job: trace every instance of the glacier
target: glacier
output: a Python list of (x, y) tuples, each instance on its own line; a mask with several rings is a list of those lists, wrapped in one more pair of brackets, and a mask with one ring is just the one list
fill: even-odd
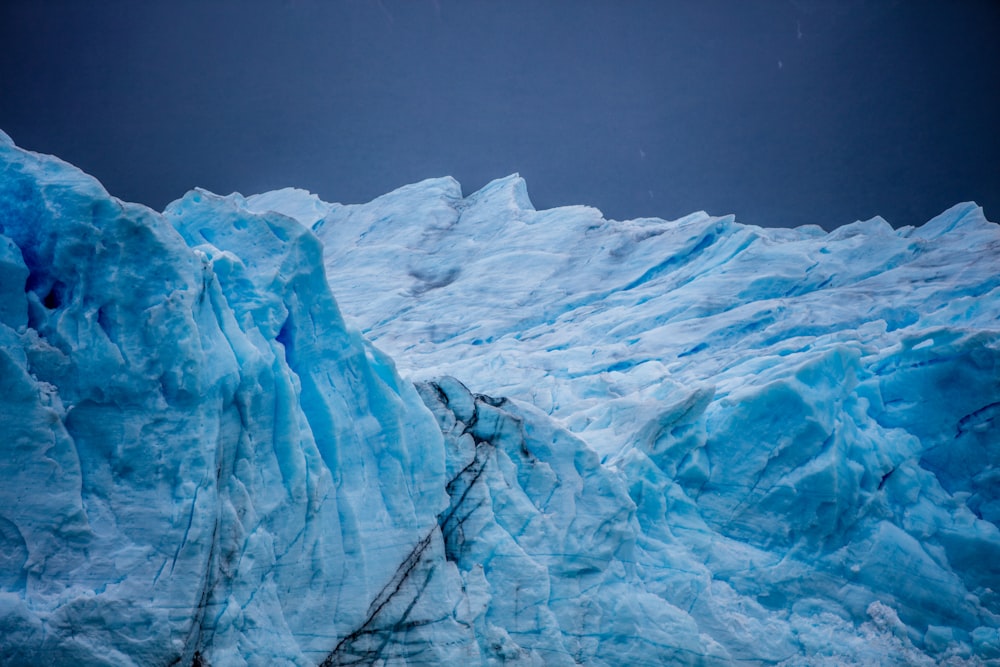
[(305, 191), (288, 189), (245, 197), (194, 190), (160, 212), (112, 198), (94, 178), (55, 158), (26, 151), (0, 135), (0, 663), (106, 665), (972, 665), (1000, 665), (1000, 230), (974, 203), (959, 204), (919, 227), (895, 229), (879, 218), (838, 228), (766, 229), (699, 212), (678, 220), (609, 220), (589, 206), (535, 210), (520, 176), (502, 178), (467, 196), (451, 178), (426, 180), (357, 206), (328, 203)]

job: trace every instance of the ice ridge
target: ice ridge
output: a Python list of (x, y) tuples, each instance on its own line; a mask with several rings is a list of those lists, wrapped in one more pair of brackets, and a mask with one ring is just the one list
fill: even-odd
[(612, 221), (588, 206), (535, 211), (522, 178), (513, 175), (466, 197), (454, 178), (431, 179), (360, 205), (331, 204), (293, 188), (244, 198), (193, 190), (161, 213), (111, 198), (93, 178), (54, 158), (23, 151), (0, 133), (0, 625), (0, 663), (14, 665), (665, 665), (1000, 665), (1000, 261), (1000, 230), (973, 204), (959, 204), (921, 227), (895, 230), (879, 218), (839, 228), (762, 229), (699, 213), (677, 220)]

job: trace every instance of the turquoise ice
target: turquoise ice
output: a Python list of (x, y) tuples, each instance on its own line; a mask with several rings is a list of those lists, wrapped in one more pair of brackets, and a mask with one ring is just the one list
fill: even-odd
[(110, 197), (97, 181), (55, 158), (22, 151), (0, 134), (0, 662), (6, 665), (499, 665), (973, 665), (1000, 664), (1000, 230), (973, 204), (960, 204), (919, 228), (893, 229), (879, 218), (839, 228), (762, 229), (698, 212), (680, 220), (612, 221), (588, 206), (535, 211), (520, 177), (503, 178), (468, 196), (448, 177), (408, 186), (363, 205), (330, 204), (294, 189), (247, 197), (192, 191), (160, 213)]

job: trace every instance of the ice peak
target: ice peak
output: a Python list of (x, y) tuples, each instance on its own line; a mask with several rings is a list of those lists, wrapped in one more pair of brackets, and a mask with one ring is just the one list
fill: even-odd
[(534, 207), (529, 197), (525, 180), (519, 174), (515, 173), (504, 177), (493, 180), (467, 198), (470, 205), (475, 204), (514, 211), (535, 211)]

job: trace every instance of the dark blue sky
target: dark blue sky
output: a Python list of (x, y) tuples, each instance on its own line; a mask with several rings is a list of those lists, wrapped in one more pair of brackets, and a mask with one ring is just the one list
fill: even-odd
[(1000, 220), (1000, 7), (998, 0), (623, 0), (619, 1), (343, 0), (116, 2), (102, 1), (0, 0), (0, 126), (25, 148), (56, 154), (97, 176), (114, 195), (160, 208), (193, 186), (247, 194), (290, 185), (308, 188), (330, 201), (359, 202), (425, 177), (453, 174), (468, 193), (497, 177), (520, 171), (538, 208), (577, 203), (596, 205), (610, 218), (675, 217), (700, 209), (760, 225), (820, 224), (828, 228), (880, 213), (895, 225), (918, 224), (958, 201), (977, 200), (993, 220)]

